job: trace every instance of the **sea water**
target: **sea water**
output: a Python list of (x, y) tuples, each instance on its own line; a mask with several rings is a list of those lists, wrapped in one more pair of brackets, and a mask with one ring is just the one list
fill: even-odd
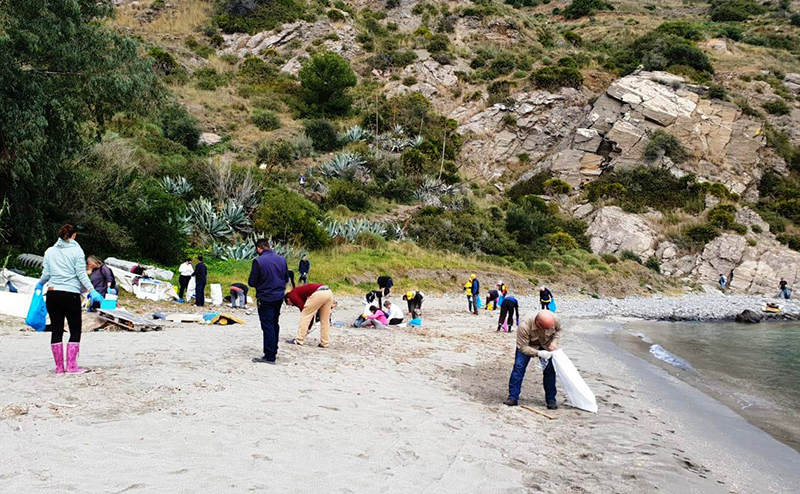
[(627, 348), (671, 371), (691, 384), (718, 399), (777, 439), (800, 451), (800, 322), (771, 322), (751, 325), (731, 323), (661, 323), (637, 322), (627, 324), (624, 331), (615, 333), (613, 339)]

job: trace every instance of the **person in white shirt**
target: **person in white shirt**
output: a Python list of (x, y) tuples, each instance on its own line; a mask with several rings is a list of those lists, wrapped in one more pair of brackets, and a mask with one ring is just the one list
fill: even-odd
[(191, 262), (191, 258), (186, 258), (184, 262), (180, 265), (179, 270), (179, 299), (183, 300), (186, 291), (190, 280), (194, 272), (194, 267)]
[(384, 301), (384, 305), (385, 311), (388, 315), (388, 325), (398, 325), (403, 322), (404, 316), (402, 309), (388, 301)]

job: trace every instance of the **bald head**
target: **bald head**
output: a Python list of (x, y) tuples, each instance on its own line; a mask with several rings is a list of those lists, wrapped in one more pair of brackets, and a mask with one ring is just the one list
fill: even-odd
[(555, 317), (553, 313), (547, 310), (542, 310), (537, 313), (534, 321), (536, 326), (540, 329), (551, 329), (555, 324)]

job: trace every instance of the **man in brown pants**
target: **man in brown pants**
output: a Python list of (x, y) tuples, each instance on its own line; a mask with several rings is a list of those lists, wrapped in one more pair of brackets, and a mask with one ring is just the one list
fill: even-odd
[(328, 286), (320, 284), (307, 284), (295, 288), (284, 297), (286, 305), (298, 307), (301, 311), (301, 315), (296, 338), (288, 341), (289, 343), (303, 346), (308, 331), (316, 313), (319, 312), (321, 328), (321, 342), (318, 347), (327, 348), (329, 344), (330, 320), (331, 309), (333, 302), (333, 294)]

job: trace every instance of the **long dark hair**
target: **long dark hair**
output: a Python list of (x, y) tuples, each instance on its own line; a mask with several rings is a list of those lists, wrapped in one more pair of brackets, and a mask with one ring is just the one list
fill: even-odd
[(69, 240), (76, 232), (77, 234), (77, 229), (75, 225), (71, 223), (66, 223), (60, 227), (57, 232), (58, 237), (64, 240)]

